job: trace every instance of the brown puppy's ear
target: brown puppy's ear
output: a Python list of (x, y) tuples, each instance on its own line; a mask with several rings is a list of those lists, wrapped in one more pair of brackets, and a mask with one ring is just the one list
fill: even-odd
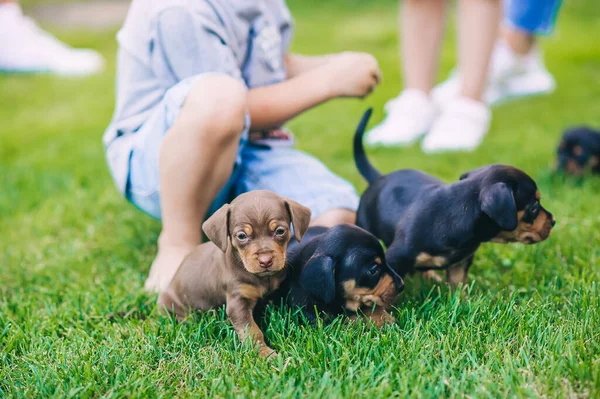
[(509, 231), (517, 229), (518, 221), (516, 205), (512, 191), (507, 184), (499, 182), (484, 188), (480, 193), (481, 210), (499, 225), (502, 230)]
[(311, 210), (295, 201), (288, 198), (284, 198), (285, 205), (289, 213), (291, 221), (293, 225), (294, 235), (299, 243), (306, 232), (309, 226), (311, 218)]
[(225, 204), (203, 223), (202, 228), (204, 232), (211, 242), (212, 242), (224, 252), (227, 250), (229, 231), (230, 204)]

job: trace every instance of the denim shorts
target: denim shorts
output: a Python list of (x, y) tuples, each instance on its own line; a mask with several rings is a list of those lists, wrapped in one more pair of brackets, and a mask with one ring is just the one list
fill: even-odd
[(547, 35), (551, 33), (555, 24), (556, 18), (561, 5), (562, 0), (504, 0), (504, 22), (509, 26), (513, 28), (533, 34), (542, 35)]
[[(314, 218), (329, 210), (340, 208), (356, 211), (358, 204), (358, 196), (352, 185), (332, 172), (316, 158), (291, 147), (268, 147), (256, 145), (248, 141), (249, 116), (242, 134), (232, 174), (223, 188), (214, 200), (209, 211), (209, 215), (243, 192), (255, 190), (270, 190), (278, 194), (292, 199), (310, 208)], [(125, 196), (138, 208), (157, 219), (161, 217), (159, 166), (160, 147), (164, 136), (175, 121), (189, 91), (196, 82), (210, 74), (204, 74), (183, 80), (168, 90), (160, 103), (148, 119), (135, 134), (129, 164), (129, 174)]]

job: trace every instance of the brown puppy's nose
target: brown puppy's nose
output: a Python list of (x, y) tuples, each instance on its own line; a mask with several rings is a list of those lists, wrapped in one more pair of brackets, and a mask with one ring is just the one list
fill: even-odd
[(270, 268), (273, 264), (273, 256), (270, 254), (261, 254), (259, 255), (258, 256), (258, 260), (260, 267), (266, 269)]
[(553, 217), (551, 221), (551, 226), (554, 227), (556, 223), (556, 221), (554, 217)]

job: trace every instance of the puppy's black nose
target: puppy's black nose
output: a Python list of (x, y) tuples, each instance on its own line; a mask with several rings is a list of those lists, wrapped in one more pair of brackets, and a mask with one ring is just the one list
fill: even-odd
[(260, 267), (266, 269), (270, 268), (273, 264), (273, 256), (269, 254), (262, 254), (258, 256), (258, 260)]
[(398, 283), (396, 283), (396, 288), (399, 293), (403, 291), (404, 287), (404, 284), (402, 280)]
[(551, 226), (554, 227), (556, 223), (556, 221), (553, 217), (551, 221)]
[(403, 280), (400, 276), (396, 275), (392, 275), (393, 282), (398, 292), (398, 293), (402, 292), (404, 288), (404, 284)]

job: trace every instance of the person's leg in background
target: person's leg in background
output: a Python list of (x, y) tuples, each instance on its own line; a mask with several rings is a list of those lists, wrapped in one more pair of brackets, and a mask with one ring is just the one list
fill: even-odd
[(406, 0), (403, 5), (399, 16), (401, 29), (400, 39), (401, 45), (402, 73), (403, 71), (405, 90), (416, 90), (427, 96), (434, 85), (437, 73), (441, 42), (445, 25), (446, 0)]
[(458, 54), (459, 68), (468, 79), (463, 79), (459, 96), (480, 102), (486, 82), (491, 54), (498, 32), (498, 27), (501, 15), (501, 0), (460, 0), (458, 10)]
[[(499, 35), (490, 63), (490, 72), (483, 98), (485, 102), (492, 105), (506, 100), (530, 95), (551, 93), (555, 87), (554, 79), (545, 67), (540, 50), (536, 46), (537, 36), (550, 34), (553, 29), (557, 15), (561, 5), (561, 0), (504, 0), (504, 16)], [(434, 89), (432, 93), (437, 104), (445, 104), (458, 94), (462, 73), (458, 72)]]
[(0, 72), (17, 73), (35, 73), (46, 72), (64, 75), (87, 75), (101, 71), (104, 67), (105, 62), (102, 56), (93, 50), (83, 49), (74, 49), (69, 47), (38, 27), (31, 19), (23, 15), (21, 8), (16, 0), (0, 0)]
[(562, 1), (558, 0), (530, 0), (524, 1), (506, 0), (504, 21), (495, 51), (491, 73), (492, 77), (486, 99), (492, 104), (507, 99), (539, 94), (547, 94), (553, 92), (556, 85), (554, 79), (545, 67), (541, 52), (537, 46), (537, 37), (541, 35), (547, 35), (552, 32)]
[(447, 0), (405, 0), (401, 6), (399, 17), (402, 68), (404, 80), (404, 87), (399, 96), (389, 101), (386, 106), (387, 118), (379, 125), (368, 132), (366, 142), (372, 145), (398, 145), (411, 143), (427, 132), (434, 120), (436, 111), (430, 96), (430, 92), (435, 82), (441, 45), (445, 23), (446, 6)]
[(535, 35), (530, 32), (522, 30), (516, 27), (511, 27), (504, 25), (501, 29), (500, 40), (504, 40), (514, 54), (523, 56), (529, 54), (530, 51), (533, 50), (536, 40)]
[(489, 129), (491, 118), (491, 113), (486, 105), (482, 100), (482, 95), (486, 85), (490, 59), (498, 31), (501, 14), (501, 0), (460, 0), (458, 8), (458, 52), (459, 68), (461, 77), (458, 95), (441, 107), (442, 112), (423, 142), (422, 147), (425, 152), (433, 152), (451, 150), (473, 150), (480, 144)]
[(459, 5), (458, 41), (460, 63), (464, 66), (468, 79), (460, 84), (460, 96), (454, 99), (449, 107), (443, 107), (441, 116), (435, 119), (439, 110), (430, 95), (435, 79), (445, 16), (446, 0), (406, 0), (401, 12), (402, 48), (402, 59), (406, 88), (399, 97), (389, 102), (386, 106), (387, 118), (367, 134), (366, 142), (372, 145), (398, 145), (411, 143), (424, 134), (428, 133), (422, 145), (423, 151), (430, 152), (449, 150), (472, 150), (479, 144), (489, 129), (491, 114), (481, 99), (487, 76), (489, 59), (497, 33), (501, 10), (500, 0), (460, 0)]

